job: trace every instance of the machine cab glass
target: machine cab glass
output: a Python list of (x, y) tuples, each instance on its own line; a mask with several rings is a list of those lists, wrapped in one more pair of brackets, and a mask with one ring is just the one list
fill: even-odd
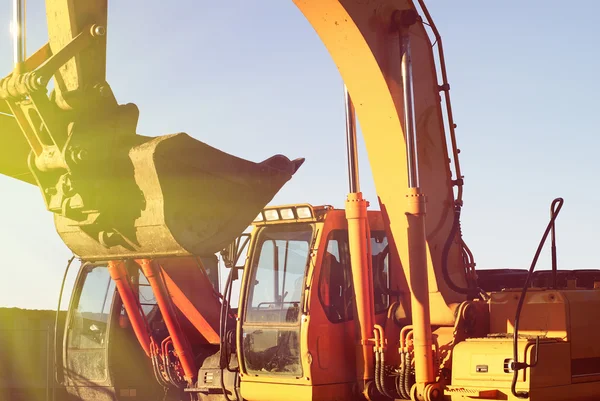
[(313, 227), (309, 224), (280, 224), (264, 227), (258, 232), (255, 244), (256, 251), (252, 256), (248, 279), (248, 291), (247, 306), (244, 317), (243, 346), (246, 369), (251, 373), (267, 372), (273, 374), (284, 374), (296, 376), (302, 376), (299, 339), (304, 282), (313, 234)]

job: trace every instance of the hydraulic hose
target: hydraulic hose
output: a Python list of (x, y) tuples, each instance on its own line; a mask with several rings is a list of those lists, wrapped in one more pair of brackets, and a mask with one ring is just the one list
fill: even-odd
[[(544, 232), (533, 259), (524, 285), (521, 294), (517, 307), (514, 322), (513, 345), (513, 376), (511, 386), (511, 393), (518, 398), (525, 399), (529, 397), (529, 392), (525, 391), (516, 391), (516, 383), (518, 379), (518, 371), (533, 366), (526, 363), (527, 362), (518, 363), (518, 333), (520, 320), (520, 316), (524, 302), (526, 294), (528, 288), (535, 268), (539, 257), (545, 243), (550, 232), (554, 227), (554, 223), (563, 205), (564, 201), (562, 198), (555, 198), (551, 205), (551, 218)], [(539, 341), (536, 347), (536, 352), (539, 352)], [(537, 363), (537, 357), (535, 362)]]
[(384, 394), (383, 391), (381, 384), (381, 363), (380, 354), (378, 350), (376, 350), (375, 353), (375, 367), (374, 371), (375, 375), (375, 380), (374, 378), (376, 388), (377, 390), (380, 394)]
[(396, 389), (399, 394), (401, 399), (410, 399), (410, 394), (406, 391), (406, 387), (405, 385), (406, 381), (406, 377), (408, 373), (407, 356), (408, 352), (401, 351), (400, 355), (401, 359), (401, 367), (399, 376), (396, 379)]
[[(228, 276), (225, 285), (220, 314), (220, 365), (221, 369), (226, 369), (231, 372), (236, 372), (238, 369), (230, 369), (230, 361), (227, 344), (227, 325), (230, 309), (230, 303), (232, 292), (234, 268), (231, 268), (230, 274)], [(225, 355), (222, 353), (225, 352)]]
[(406, 356), (405, 360), (406, 364), (406, 368), (404, 378), (404, 390), (407, 395), (407, 399), (411, 399), (410, 395), (412, 386), (414, 384), (414, 380), (411, 369), (412, 363), (412, 357), (409, 351), (406, 351)]
[(396, 388), (398, 393), (402, 399), (411, 399), (410, 394), (410, 387), (407, 388), (407, 385), (411, 371), (412, 360), (407, 339), (412, 335), (412, 325), (407, 325), (402, 328), (400, 332), (399, 350), (401, 361), (400, 374), (396, 381)]
[(219, 343), (220, 353), (220, 368), (223, 369), (225, 368), (225, 363), (226, 361), (223, 355), (224, 347), (224, 332), (226, 324), (226, 314), (228, 309), (227, 300), (227, 295), (232, 275), (232, 271), (231, 270), (226, 279), (220, 312), (220, 318), (219, 331), (220, 339)]
[(387, 388), (386, 381), (386, 375), (385, 368), (386, 370), (385, 359), (385, 353), (382, 349), (381, 351), (380, 362), (380, 382), (381, 392), (387, 397), (391, 399), (396, 399), (398, 394), (393, 394), (393, 390), (391, 391)]
[(452, 243), (458, 232), (460, 225), (460, 218), (461, 208), (457, 205), (454, 210), (454, 219), (452, 227), (444, 246), (442, 254), (442, 271), (443, 277), (446, 283), (450, 289), (458, 293), (468, 295), (472, 295), (478, 291), (477, 289), (460, 287), (453, 282), (449, 274), (448, 269), (448, 261), (449, 253)]
[[(236, 268), (232, 266), (227, 278), (225, 285), (220, 314), (220, 339), (219, 343), (220, 355), (219, 353), (220, 361), (220, 367), (221, 371), (220, 378), (220, 382), (224, 397), (228, 401), (232, 401), (228, 394), (224, 381), (224, 370), (226, 369), (231, 372), (236, 372), (238, 369), (230, 369), (230, 358), (227, 345), (227, 321), (229, 316), (230, 306), (230, 300), (232, 291), (233, 279), (233, 275)], [(240, 399), (237, 388), (234, 388), (236, 397), (237, 401)], [(238, 384), (234, 383), (234, 387)]]

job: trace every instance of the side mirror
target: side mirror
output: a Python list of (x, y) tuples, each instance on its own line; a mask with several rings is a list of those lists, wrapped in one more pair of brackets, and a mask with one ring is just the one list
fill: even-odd
[(237, 239), (231, 243), (224, 249), (220, 252), (222, 258), (224, 263), (225, 267), (229, 268), (233, 268), (235, 264), (236, 260), (237, 252)]
[(249, 242), (250, 238), (250, 234), (244, 232), (225, 248), (220, 252), (222, 258), (226, 268), (232, 268), (236, 267), (236, 265), (242, 253), (246, 247)]

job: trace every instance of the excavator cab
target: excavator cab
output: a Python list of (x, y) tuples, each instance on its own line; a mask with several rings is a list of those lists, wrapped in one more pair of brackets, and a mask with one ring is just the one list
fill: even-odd
[[(58, 369), (59, 379), (72, 399), (85, 399), (112, 400), (127, 396), (131, 399), (147, 399), (161, 390), (156, 381), (152, 380), (152, 372), (149, 363), (133, 334), (114, 283), (111, 279), (106, 264), (98, 264), (84, 263), (80, 270), (70, 304), (63, 341), (62, 369)], [(145, 288), (142, 279), (138, 289), (144, 310), (150, 312), (152, 299), (146, 299)]]
[[(70, 395), (75, 399), (122, 400), (161, 400), (165, 391), (155, 379), (151, 359), (147, 358), (137, 339), (122, 299), (109, 271), (108, 263), (86, 263), (81, 266), (70, 303), (63, 339), (62, 361), (58, 377)], [(173, 258), (162, 262), (166, 272), (172, 276), (178, 286), (204, 313), (204, 317), (214, 326), (218, 326), (219, 298), (218, 272), (212, 273), (217, 267), (216, 256), (203, 258)], [(136, 297), (148, 330), (160, 343), (170, 336), (150, 284), (142, 270), (133, 264), (128, 264), (129, 285)], [(200, 347), (211, 347), (179, 309), (175, 316), (190, 341)], [(202, 310), (203, 301), (209, 308)], [(207, 292), (214, 295), (206, 298)], [(195, 349), (200, 355), (201, 350)]]
[[(314, 207), (309, 204), (265, 208), (255, 221), (244, 268), (237, 324), (236, 342), (243, 386), (242, 397), (247, 400), (279, 400), (289, 393), (299, 394), (297, 399), (327, 399), (329, 393), (348, 400), (355, 397), (356, 334), (353, 285), (351, 273), (347, 222), (344, 211), (327, 206)], [(375, 311), (377, 322), (385, 326), (391, 303), (394, 311), (398, 309), (397, 277), (391, 276), (389, 248), (382, 218), (380, 212), (369, 212), (368, 218), (371, 229), (371, 255), (373, 264)]]

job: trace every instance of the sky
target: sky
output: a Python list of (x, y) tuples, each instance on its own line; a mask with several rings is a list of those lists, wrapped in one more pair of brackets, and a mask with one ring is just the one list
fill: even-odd
[[(528, 268), (548, 219), (550, 201), (560, 195), (566, 201), (557, 223), (558, 264), (561, 269), (600, 268), (600, 258), (595, 237), (600, 226), (598, 179), (600, 139), (597, 117), (600, 59), (598, 52), (600, 2), (590, 0), (571, 2), (543, 0), (489, 2), (429, 0), (428, 6), (443, 39), (465, 184), (462, 233), (474, 253), (478, 268)], [(291, 158), (305, 157), (307, 161), (271, 204), (308, 202), (343, 207), (347, 189), (343, 85), (336, 68), (311, 26), (290, 0), (230, 1), (210, 2), (191, 0), (173, 2), (135, 0), (109, 3), (107, 79), (120, 103), (135, 102), (141, 111), (138, 133), (148, 136), (184, 132), (226, 152), (257, 162), (279, 153)], [(3, 251), (0, 285), (0, 306), (47, 309), (55, 307), (65, 265), (71, 254), (55, 232), (51, 214), (45, 210), (39, 189), (0, 175), (0, 247)], [(39, 48), (47, 39), (43, 1), (28, 4), (28, 50)], [(12, 51), (9, 33), (11, 1), (0, 2), (0, 74), (7, 75), (12, 67)], [(360, 139), (361, 184), (366, 199), (377, 200), (364, 147)], [(545, 250), (538, 268), (549, 268), (549, 250)]]

